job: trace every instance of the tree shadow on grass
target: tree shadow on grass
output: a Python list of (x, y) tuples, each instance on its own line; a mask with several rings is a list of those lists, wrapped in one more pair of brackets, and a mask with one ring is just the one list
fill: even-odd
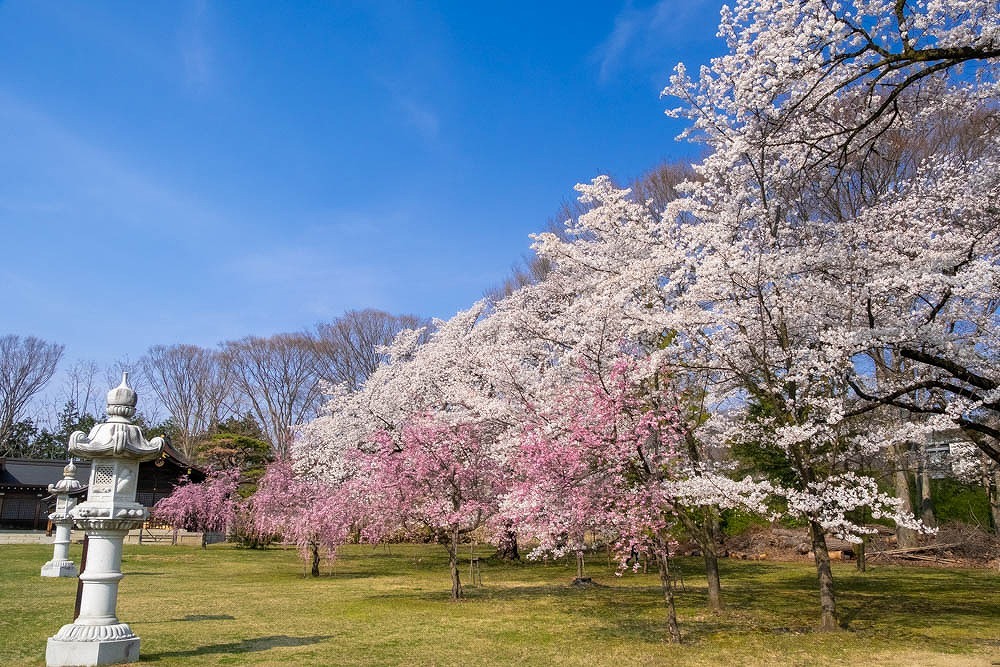
[[(956, 571), (938, 572), (920, 569), (884, 569), (861, 575), (846, 566), (836, 568), (835, 578), (841, 621), (852, 637), (886, 641), (885, 637), (909, 637), (913, 642), (937, 645), (944, 650), (959, 650), (971, 640), (962, 627), (1000, 616), (1000, 585), (981, 573)], [(818, 582), (811, 563), (721, 562), (725, 609), (720, 615), (707, 612), (707, 588), (696, 562), (684, 562), (685, 585), (676, 591), (682, 633), (689, 644), (712, 643), (718, 635), (745, 635), (759, 641), (790, 636), (826, 636), (818, 631), (819, 615)], [(666, 613), (659, 585), (615, 585), (611, 576), (601, 579), (604, 586), (585, 590), (569, 585), (571, 579), (516, 585), (465, 586), (465, 601), (470, 603), (554, 601), (567, 616), (589, 617), (598, 621), (588, 632), (610, 639), (662, 643), (666, 636)], [(424, 602), (447, 602), (448, 590), (436, 589), (386, 591), (372, 597), (384, 600), (416, 600)], [(939, 632), (942, 623), (955, 627), (954, 633)], [(971, 639), (979, 645), (996, 638), (993, 633), (988, 639)]]
[[(458, 604), (482, 604), (520, 602), (527, 604), (550, 602), (554, 605), (552, 613), (570, 618), (587, 618), (596, 620), (595, 626), (588, 629), (591, 634), (609, 639), (639, 641), (655, 645), (661, 644), (668, 639), (665, 607), (660, 586), (617, 585), (613, 580), (600, 580), (592, 588), (575, 585), (569, 576), (562, 581), (521, 585), (491, 586), (464, 586), (464, 598)], [(427, 603), (452, 604), (447, 589), (385, 592), (371, 597), (383, 600), (416, 600)]]
[[(645, 590), (637, 587), (622, 588), (598, 582), (593, 587), (575, 586), (570, 578), (565, 581), (543, 584), (507, 585), (474, 584), (463, 583), (463, 597), (461, 602), (468, 603), (503, 601), (514, 601), (521, 600), (527, 602), (542, 598), (555, 598), (573, 600), (601, 599), (601, 595), (610, 595), (622, 591), (630, 593)], [(392, 600), (412, 600), (424, 602), (450, 602), (450, 590), (443, 586), (439, 588), (425, 588), (420, 590), (404, 589), (368, 595), (371, 599)]]
[(327, 579), (338, 580), (356, 580), (373, 579), (382, 575), (378, 573), (360, 570), (337, 569), (337, 565), (330, 569), (321, 569), (320, 575), (315, 577), (306, 571), (301, 574), (301, 578), (314, 581)]
[[(960, 650), (969, 643), (969, 626), (982, 625), (983, 619), (1000, 617), (1000, 597), (993, 593), (1000, 588), (980, 573), (955, 570), (943, 572), (920, 568), (873, 568), (869, 573), (858, 573), (846, 566), (835, 568), (834, 576), (841, 627), (856, 636), (880, 637), (889, 634), (897, 639), (905, 638), (912, 642), (933, 644), (944, 650)], [(811, 570), (759, 563), (727, 564), (723, 565), (723, 596), (730, 610), (739, 610), (755, 632), (804, 634), (814, 631), (819, 615), (817, 576)], [(745, 623), (730, 629), (726, 632), (745, 630)], [(707, 635), (711, 624), (702, 623)], [(949, 636), (948, 625), (954, 631)]]
[[(891, 634), (912, 637), (914, 641), (934, 643), (942, 647), (957, 650), (969, 641), (965, 634), (950, 640), (946, 634), (928, 632), (928, 618), (947, 619), (949, 624), (957, 627), (1000, 616), (1000, 596), (990, 595), (997, 585), (984, 585), (982, 575), (950, 571), (941, 575), (922, 570), (885, 572), (880, 575), (858, 575), (839, 568), (836, 577), (840, 617), (843, 627), (857, 636)], [(763, 636), (808, 635), (818, 632), (819, 607), (816, 575), (808, 568), (787, 567), (784, 563), (722, 563), (723, 598), (726, 608), (720, 615), (706, 613), (707, 591), (700, 576), (689, 577), (688, 585), (676, 590), (679, 616), (685, 641), (695, 643), (710, 641), (718, 634), (743, 634)], [(648, 614), (624, 614), (620, 617), (604, 616), (605, 626), (596, 632), (615, 638), (628, 637), (650, 641), (663, 635), (665, 626), (662, 596), (655, 587), (635, 588), (629, 607), (633, 611), (646, 607)], [(598, 612), (602, 604), (595, 600), (589, 606)]]
[(263, 651), (281, 647), (296, 647), (317, 644), (332, 638), (332, 635), (322, 636), (292, 637), (287, 635), (274, 635), (276, 636), (261, 637), (228, 643), (207, 645), (185, 650), (142, 653), (142, 662), (155, 662), (160, 660), (214, 654), (239, 654)]

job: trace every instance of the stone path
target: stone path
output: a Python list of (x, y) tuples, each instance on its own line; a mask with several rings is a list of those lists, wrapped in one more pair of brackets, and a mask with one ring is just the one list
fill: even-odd
[[(9, 544), (52, 544), (55, 536), (46, 536), (44, 531), (16, 530), (0, 530), (0, 545)], [(168, 529), (146, 529), (143, 535), (143, 544), (173, 544), (173, 531)], [(190, 532), (182, 530), (177, 532), (176, 544), (197, 546), (201, 544), (201, 533)], [(71, 544), (81, 544), (84, 538), (84, 532), (80, 530), (73, 530), (71, 534)], [(139, 543), (139, 534), (137, 529), (129, 532), (125, 539), (125, 544), (134, 544)], [(222, 540), (217, 538), (208, 540), (211, 543)]]

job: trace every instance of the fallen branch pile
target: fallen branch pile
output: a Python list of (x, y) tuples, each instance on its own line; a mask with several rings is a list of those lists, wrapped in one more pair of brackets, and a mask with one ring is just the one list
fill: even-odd
[(936, 553), (928, 556), (928, 552), (939, 552), (961, 546), (961, 543), (950, 543), (948, 544), (933, 544), (915, 547), (891, 549), (874, 552), (870, 554), (870, 558), (876, 558), (882, 556), (902, 558), (912, 560), (929, 561), (955, 564), (961, 562), (953, 558), (947, 558)]

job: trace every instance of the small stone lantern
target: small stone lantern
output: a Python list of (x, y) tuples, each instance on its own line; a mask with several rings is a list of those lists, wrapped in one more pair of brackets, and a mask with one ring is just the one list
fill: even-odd
[(55, 636), (49, 638), (46, 653), (48, 667), (85, 666), (126, 663), (138, 661), (140, 641), (127, 624), (118, 621), (116, 610), (123, 541), (130, 529), (139, 528), (148, 516), (147, 510), (135, 501), (139, 462), (158, 458), (165, 442), (159, 437), (146, 441), (139, 427), (133, 424), (137, 395), (128, 385), (128, 374), (124, 373), (120, 385), (109, 392), (107, 398), (107, 421), (95, 425), (88, 436), (79, 431), (72, 433), (69, 440), (69, 454), (92, 460), (87, 500), (73, 508), (70, 513), (76, 526), (86, 531), (89, 542), (87, 563), (79, 578), (82, 585), (79, 615), (74, 622), (63, 626)]
[(68, 556), (72, 524), (73, 520), (70, 513), (77, 501), (70, 495), (83, 487), (76, 478), (77, 469), (72, 459), (63, 471), (63, 479), (56, 483), (48, 486), (50, 493), (56, 494), (56, 504), (55, 511), (48, 516), (55, 526), (54, 551), (52, 560), (44, 564), (41, 570), (41, 577), (77, 577), (77, 568)]

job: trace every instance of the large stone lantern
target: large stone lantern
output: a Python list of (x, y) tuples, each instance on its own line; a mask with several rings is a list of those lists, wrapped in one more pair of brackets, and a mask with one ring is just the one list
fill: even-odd
[(139, 427), (131, 423), (137, 401), (136, 393), (129, 387), (126, 372), (120, 385), (109, 392), (107, 398), (107, 421), (96, 425), (87, 436), (79, 430), (70, 435), (69, 450), (71, 455), (92, 460), (87, 500), (73, 508), (70, 513), (77, 527), (86, 531), (89, 543), (86, 567), (79, 577), (82, 585), (79, 615), (73, 623), (65, 625), (48, 641), (46, 653), (47, 666), (54, 667), (104, 665), (138, 661), (140, 640), (125, 623), (119, 622), (116, 613), (118, 586), (123, 576), (120, 570), (123, 540), (129, 530), (140, 526), (148, 515), (147, 509), (135, 501), (139, 462), (158, 458), (165, 442), (159, 437), (146, 441)]
[(48, 516), (55, 526), (54, 551), (52, 560), (44, 564), (41, 571), (41, 577), (77, 577), (77, 568), (68, 555), (73, 519), (70, 513), (76, 502), (71, 494), (81, 489), (82, 485), (76, 478), (76, 467), (72, 461), (63, 470), (63, 479), (54, 484), (50, 484), (48, 490), (56, 496), (56, 504), (55, 511)]

